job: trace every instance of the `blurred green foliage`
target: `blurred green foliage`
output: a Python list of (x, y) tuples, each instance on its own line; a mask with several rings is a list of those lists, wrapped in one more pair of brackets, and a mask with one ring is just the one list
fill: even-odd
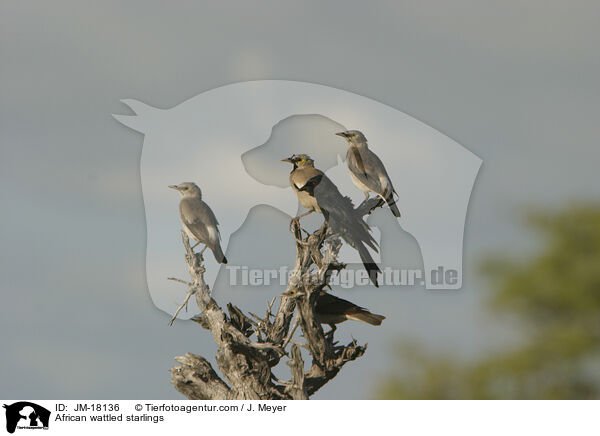
[(491, 259), (484, 263), (483, 270), (491, 280), (492, 295), (490, 300), (491, 310), (511, 317), (518, 326), (520, 344), (514, 348), (497, 352), (473, 362), (460, 362), (453, 356), (427, 353), (413, 345), (402, 345), (398, 351), (397, 371), (390, 374), (379, 385), (377, 397), (387, 399), (585, 399), (600, 398), (600, 207), (580, 206), (558, 213), (537, 213), (530, 216), (530, 224), (541, 233), (545, 243), (539, 254), (526, 261), (515, 262), (504, 258)]

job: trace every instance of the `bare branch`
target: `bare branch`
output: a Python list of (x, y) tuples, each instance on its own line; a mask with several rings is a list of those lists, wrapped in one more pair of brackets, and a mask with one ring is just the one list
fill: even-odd
[[(303, 238), (300, 224), (293, 219), (290, 228), (294, 237), (296, 248), (296, 262), (285, 292), (279, 298), (279, 305), (276, 313), (272, 314), (275, 298), (268, 303), (264, 319), (252, 314), (256, 321), (248, 317), (237, 307), (230, 303), (227, 305), (229, 317), (218, 305), (204, 280), (203, 256), (193, 252), (186, 234), (182, 231), (182, 240), (186, 251), (185, 258), (192, 282), (176, 279), (170, 279), (189, 286), (186, 297), (175, 313), (171, 323), (194, 294), (201, 314), (191, 318), (211, 332), (217, 348), (216, 362), (227, 383), (220, 378), (206, 359), (189, 353), (176, 359), (180, 365), (172, 369), (172, 384), (189, 399), (307, 399), (330, 380), (334, 378), (345, 364), (362, 356), (367, 346), (359, 346), (355, 340), (345, 346), (339, 346), (334, 340), (334, 328), (325, 335), (315, 311), (316, 302), (320, 293), (328, 286), (332, 272), (342, 270), (345, 266), (336, 259), (342, 244), (339, 237), (331, 234), (326, 222), (319, 230)], [(286, 364), (290, 367), (291, 376), (289, 381), (280, 381), (271, 371), (286, 354), (290, 357)], [(362, 217), (380, 205), (380, 199), (368, 199), (354, 211)], [(312, 357), (311, 370), (305, 371), (300, 347), (306, 348)], [(306, 344), (293, 340), (294, 331), (300, 325)], [(289, 327), (296, 311), (297, 315), (291, 332)], [(286, 353), (285, 348), (292, 343), (290, 354)]]
[[(184, 308), (185, 306), (187, 311), (187, 306), (190, 298), (196, 293), (196, 288), (192, 287), (190, 287), (183, 302), (181, 304), (177, 309), (174, 314), (169, 323), (170, 326), (172, 326), (178, 315), (183, 308)], [(182, 282), (184, 281), (179, 281)]]
[(292, 382), (286, 387), (286, 391), (290, 393), (291, 397), (296, 400), (304, 400), (309, 399), (304, 384), (305, 375), (304, 374), (304, 362), (301, 355), (300, 349), (294, 344), (291, 351), (291, 358), (286, 365), (290, 366), (292, 374)]

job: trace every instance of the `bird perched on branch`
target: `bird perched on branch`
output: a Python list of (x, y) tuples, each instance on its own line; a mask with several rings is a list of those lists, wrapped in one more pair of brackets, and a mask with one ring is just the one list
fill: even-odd
[(347, 243), (357, 250), (373, 284), (377, 287), (377, 274), (380, 270), (366, 247), (377, 251), (377, 243), (370, 233), (370, 229), (363, 219), (356, 214), (351, 200), (341, 194), (335, 184), (321, 171), (314, 167), (314, 162), (308, 155), (300, 154), (281, 160), (293, 164), (293, 169), (290, 174), (290, 183), (300, 202), (308, 211), (292, 220), (299, 222), (299, 219), (315, 211), (324, 215), (325, 220), (330, 227), (333, 233), (340, 235)]
[(335, 134), (345, 138), (350, 145), (347, 152), (346, 161), (353, 183), (364, 193), (367, 200), (369, 199), (369, 192), (373, 192), (384, 200), (388, 205), (394, 215), (399, 218), (401, 215), (394, 198), (395, 191), (390, 178), (382, 162), (377, 155), (368, 148), (367, 141), (364, 135), (358, 130), (343, 131)]
[(226, 264), (227, 260), (220, 246), (220, 233), (218, 229), (218, 222), (213, 212), (207, 204), (202, 199), (202, 194), (200, 189), (194, 182), (186, 182), (179, 185), (171, 185), (168, 187), (179, 191), (182, 196), (179, 206), (180, 216), (184, 229), (188, 236), (197, 242), (192, 249), (201, 243), (206, 245), (201, 251), (201, 255), (205, 251), (207, 247), (211, 249), (217, 262)]
[(376, 326), (380, 325), (386, 316), (374, 314), (367, 310), (349, 301), (337, 297), (323, 291), (317, 298), (317, 302), (315, 307), (315, 311), (317, 315), (317, 321), (322, 324), (329, 324), (334, 329), (334, 325), (349, 320), (354, 320), (364, 322)]

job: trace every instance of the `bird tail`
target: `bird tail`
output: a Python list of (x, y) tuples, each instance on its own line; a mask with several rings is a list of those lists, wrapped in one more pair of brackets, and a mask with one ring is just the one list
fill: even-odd
[(394, 197), (394, 191), (392, 191), (385, 199), (385, 200), (395, 217), (400, 218), (401, 216), (400, 212), (396, 204), (396, 201)]
[(375, 287), (379, 287), (377, 276), (378, 272), (382, 272), (381, 271), (378, 266), (373, 259), (367, 248), (363, 244), (359, 242), (358, 247), (359, 254), (365, 268), (368, 273), (369, 278)]
[(395, 201), (392, 196), (392, 198), (390, 202), (389, 199), (387, 203), (395, 217), (400, 218), (401, 216), (401, 214), (397, 206)]
[(372, 236), (370, 232), (370, 228), (361, 217), (356, 217), (351, 200), (347, 197), (343, 197), (342, 202), (335, 208), (323, 212), (328, 223), (331, 226), (333, 233), (338, 234), (349, 244), (359, 252), (360, 257), (372, 283), (378, 288), (377, 275), (380, 270), (371, 255), (367, 247), (377, 251), (378, 246), (376, 241)]
[(385, 316), (381, 315), (374, 314), (364, 309), (363, 311), (347, 315), (347, 318), (358, 321), (364, 322), (374, 326), (379, 326), (385, 318)]
[(227, 264), (228, 262), (222, 250), (219, 242), (217, 241), (215, 245), (212, 250), (216, 260), (220, 263), (223, 264)]

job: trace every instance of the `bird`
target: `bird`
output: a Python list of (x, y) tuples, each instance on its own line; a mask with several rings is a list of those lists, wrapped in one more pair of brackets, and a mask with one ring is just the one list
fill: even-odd
[(336, 324), (349, 320), (361, 321), (374, 326), (380, 326), (386, 316), (374, 314), (367, 310), (349, 301), (337, 297), (326, 292), (322, 291), (318, 296), (315, 308), (315, 312), (317, 316), (317, 321), (322, 324), (329, 324), (334, 329)]
[(297, 222), (303, 217), (313, 212), (317, 212), (323, 214), (326, 221), (333, 233), (340, 235), (347, 243), (357, 250), (370, 279), (378, 288), (377, 273), (381, 271), (373, 259), (367, 247), (377, 251), (377, 243), (370, 233), (370, 227), (355, 213), (353, 204), (349, 198), (342, 195), (334, 183), (321, 171), (314, 167), (314, 160), (305, 154), (299, 154), (281, 160), (293, 164), (293, 168), (290, 174), (290, 183), (300, 202), (309, 211), (291, 220)]
[(179, 205), (180, 217), (185, 231), (190, 238), (197, 242), (192, 248), (193, 249), (199, 244), (206, 244), (200, 253), (201, 254), (209, 247), (218, 263), (227, 264), (227, 260), (222, 250), (220, 243), (220, 233), (218, 227), (218, 222), (212, 210), (202, 199), (202, 193), (199, 187), (193, 182), (185, 182), (178, 185), (169, 185), (169, 188), (177, 190), (182, 196)]
[(372, 151), (368, 147), (367, 140), (363, 133), (357, 130), (346, 130), (335, 134), (345, 139), (349, 144), (346, 157), (346, 162), (353, 182), (365, 195), (367, 201), (369, 198), (369, 192), (373, 192), (387, 203), (395, 217), (400, 218), (401, 215), (394, 198), (395, 191), (390, 178), (380, 158)]

